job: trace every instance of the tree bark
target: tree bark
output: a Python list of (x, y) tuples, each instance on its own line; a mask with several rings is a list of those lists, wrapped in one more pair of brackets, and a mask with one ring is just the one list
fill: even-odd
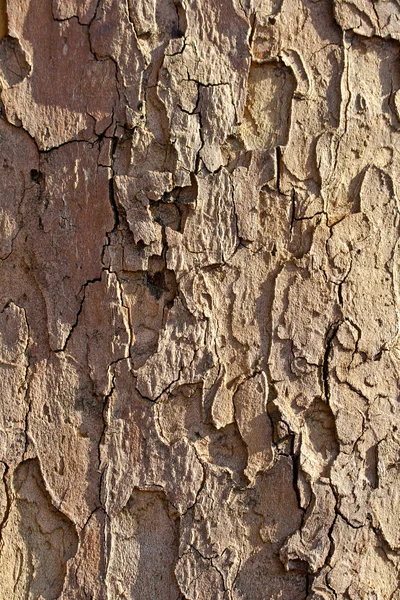
[(399, 346), (399, 210), (397, 188), (400, 159), (400, 78), (399, 63), (400, 11), (397, 0), (3, 0), (0, 4), (0, 224), (0, 600), (367, 600), (400, 600)]

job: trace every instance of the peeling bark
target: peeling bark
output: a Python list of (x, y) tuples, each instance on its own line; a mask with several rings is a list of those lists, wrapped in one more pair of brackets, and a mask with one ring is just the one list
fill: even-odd
[(399, 205), (398, 194), (400, 110), (400, 11), (397, 0), (218, 0), (212, 3), (199, 0), (5, 0), (0, 3), (0, 174), (0, 600), (268, 600), (400, 600), (399, 389)]

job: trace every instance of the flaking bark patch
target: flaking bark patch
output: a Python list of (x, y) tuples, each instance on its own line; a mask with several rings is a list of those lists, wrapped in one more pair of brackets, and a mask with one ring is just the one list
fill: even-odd
[(9, 0), (0, 2), (0, 600), (400, 600), (399, 397), (399, 266), (400, 78), (398, 64), (400, 10), (396, 0), (264, 0)]

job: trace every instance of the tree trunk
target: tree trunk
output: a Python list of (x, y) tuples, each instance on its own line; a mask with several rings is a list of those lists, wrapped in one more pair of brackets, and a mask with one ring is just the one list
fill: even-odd
[(400, 536), (399, 277), (397, 181), (400, 161), (399, 5), (396, 0), (4, 0), (0, 4), (0, 75), (1, 87), (0, 154), (0, 293), (0, 600), (385, 600), (399, 600)]

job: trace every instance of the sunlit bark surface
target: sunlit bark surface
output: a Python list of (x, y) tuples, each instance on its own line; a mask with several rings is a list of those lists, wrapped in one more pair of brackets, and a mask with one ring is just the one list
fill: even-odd
[(400, 158), (400, 7), (397, 0), (3, 0), (0, 4), (0, 600), (400, 600), (399, 236), (398, 185)]

